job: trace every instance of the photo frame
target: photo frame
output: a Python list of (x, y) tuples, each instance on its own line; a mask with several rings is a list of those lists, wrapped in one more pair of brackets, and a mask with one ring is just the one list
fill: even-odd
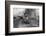
[(45, 33), (45, 3), (37, 2), (28, 2), (16, 1), (5, 1), (5, 34), (8, 35), (12, 35), (25, 34), (30, 34), (41, 33)]

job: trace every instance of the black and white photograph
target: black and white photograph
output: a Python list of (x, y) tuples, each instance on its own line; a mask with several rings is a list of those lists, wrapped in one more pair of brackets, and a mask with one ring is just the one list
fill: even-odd
[(29, 27), (39, 27), (39, 9), (33, 9), (29, 8), (31, 9), (27, 8), (13, 8), (13, 26), (14, 28), (18, 28)]

